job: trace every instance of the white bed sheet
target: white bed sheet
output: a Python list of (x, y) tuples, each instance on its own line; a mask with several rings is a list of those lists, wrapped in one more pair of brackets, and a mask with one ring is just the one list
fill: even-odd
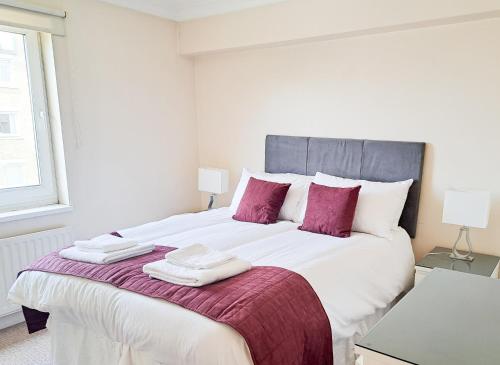
[[(331, 321), (334, 338), (335, 365), (353, 364), (348, 351), (337, 349), (365, 329), (366, 319), (387, 307), (411, 282), (414, 260), (409, 237), (403, 229), (398, 230), (391, 240), (354, 232), (350, 238), (344, 239), (298, 231), (295, 223), (283, 222), (267, 226), (230, 220), (232, 215), (227, 208), (196, 214), (182, 215), (119, 232), (124, 236), (169, 246), (180, 247), (193, 243), (202, 243), (217, 249), (230, 251), (256, 265), (271, 265), (290, 269), (304, 276), (316, 291)], [(231, 328), (164, 301), (153, 299), (115, 288), (109, 285), (72, 277), (36, 272), (27, 272), (22, 274), (10, 292), (10, 299), (20, 304), (51, 313), (49, 328), (53, 335), (55, 364), (97, 364), (105, 362), (111, 364), (205, 364), (252, 364), (248, 349), (242, 337)], [(71, 337), (87, 345), (77, 350), (68, 346)], [(110, 348), (110, 352), (94, 351), (98, 347)], [(71, 328), (71, 335), (64, 335)]]

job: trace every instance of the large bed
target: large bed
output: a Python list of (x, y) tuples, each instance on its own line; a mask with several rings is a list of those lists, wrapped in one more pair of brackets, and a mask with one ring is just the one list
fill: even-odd
[[(347, 239), (296, 230), (299, 224), (287, 221), (264, 225), (233, 220), (228, 207), (203, 212), (173, 216), (163, 220), (119, 231), (122, 236), (146, 243), (180, 248), (196, 242), (218, 250), (228, 251), (256, 266), (275, 266), (294, 271), (306, 279), (319, 297), (331, 323), (335, 365), (354, 364), (353, 342), (367, 331), (412, 284), (414, 261), (410, 237), (415, 234), (424, 147), (421, 143), (367, 141), (268, 136), (266, 143), (266, 172), (289, 172), (310, 175), (318, 171), (350, 177), (381, 181), (395, 181), (414, 178), (398, 229), (390, 239), (355, 232)], [(33, 271), (28, 271), (21, 274), (9, 294), (10, 300), (27, 307), (50, 313), (48, 327), (51, 335), (54, 364), (145, 364), (206, 365), (253, 364), (245, 339), (230, 327), (165, 301), (144, 296), (116, 288), (110, 285), (70, 276)]]

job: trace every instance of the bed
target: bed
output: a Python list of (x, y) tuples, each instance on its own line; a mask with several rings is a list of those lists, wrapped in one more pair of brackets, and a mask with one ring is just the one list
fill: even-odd
[[(335, 365), (354, 364), (353, 342), (370, 328), (412, 283), (414, 262), (410, 238), (415, 235), (424, 149), (422, 143), (330, 139), (302, 137), (268, 136), (266, 140), (266, 171), (273, 173), (292, 172), (310, 176), (318, 171), (341, 176), (378, 181), (397, 181), (410, 178), (414, 179), (398, 228), (390, 239), (354, 232), (350, 238), (338, 238), (297, 230), (298, 224), (287, 221), (266, 225), (234, 221), (230, 209), (222, 208), (199, 213), (178, 215), (160, 221), (118, 231), (122, 236), (166, 246), (181, 247), (196, 242), (221, 250), (229, 251), (257, 266), (277, 266), (297, 272), (306, 279), (318, 295), (331, 323), (334, 341)], [(121, 290), (109, 285), (61, 275), (31, 271), (22, 273), (9, 293), (10, 300), (25, 306), (50, 313), (48, 327), (51, 334), (54, 364), (171, 364), (182, 365), (207, 364), (253, 364), (244, 338), (231, 328), (168, 302)]]

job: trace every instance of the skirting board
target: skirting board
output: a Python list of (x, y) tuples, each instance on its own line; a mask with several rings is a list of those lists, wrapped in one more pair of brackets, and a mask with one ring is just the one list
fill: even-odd
[(6, 328), (10, 327), (17, 324), (24, 322), (24, 318), (22, 313), (23, 312), (19, 310), (19, 311), (0, 317), (0, 330)]

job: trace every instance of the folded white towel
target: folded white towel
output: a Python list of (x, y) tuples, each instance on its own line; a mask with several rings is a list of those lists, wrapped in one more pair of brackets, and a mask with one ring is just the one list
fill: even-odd
[(205, 285), (228, 278), (249, 270), (251, 267), (251, 263), (238, 259), (233, 259), (221, 265), (211, 269), (192, 269), (171, 264), (165, 260), (161, 260), (144, 265), (143, 272), (150, 275), (150, 277), (158, 279), (175, 284), (195, 287), (199, 287)]
[(58, 253), (63, 258), (97, 264), (107, 264), (119, 261), (151, 252), (154, 248), (154, 244), (140, 244), (127, 249), (107, 253), (93, 252), (86, 252), (82, 251), (75, 246), (62, 250)]
[(130, 248), (137, 245), (137, 241), (120, 237), (115, 236), (110, 234), (103, 234), (105, 235), (98, 236), (90, 240), (80, 241), (75, 241), (74, 244), (77, 248), (83, 251), (92, 252), (99, 252), (104, 253), (116, 251), (125, 249)]
[(194, 244), (189, 246), (172, 251), (165, 255), (167, 262), (176, 265), (194, 269), (209, 269), (223, 264), (235, 258), (235, 256), (228, 253), (223, 252), (211, 249), (205, 245), (199, 244)]

